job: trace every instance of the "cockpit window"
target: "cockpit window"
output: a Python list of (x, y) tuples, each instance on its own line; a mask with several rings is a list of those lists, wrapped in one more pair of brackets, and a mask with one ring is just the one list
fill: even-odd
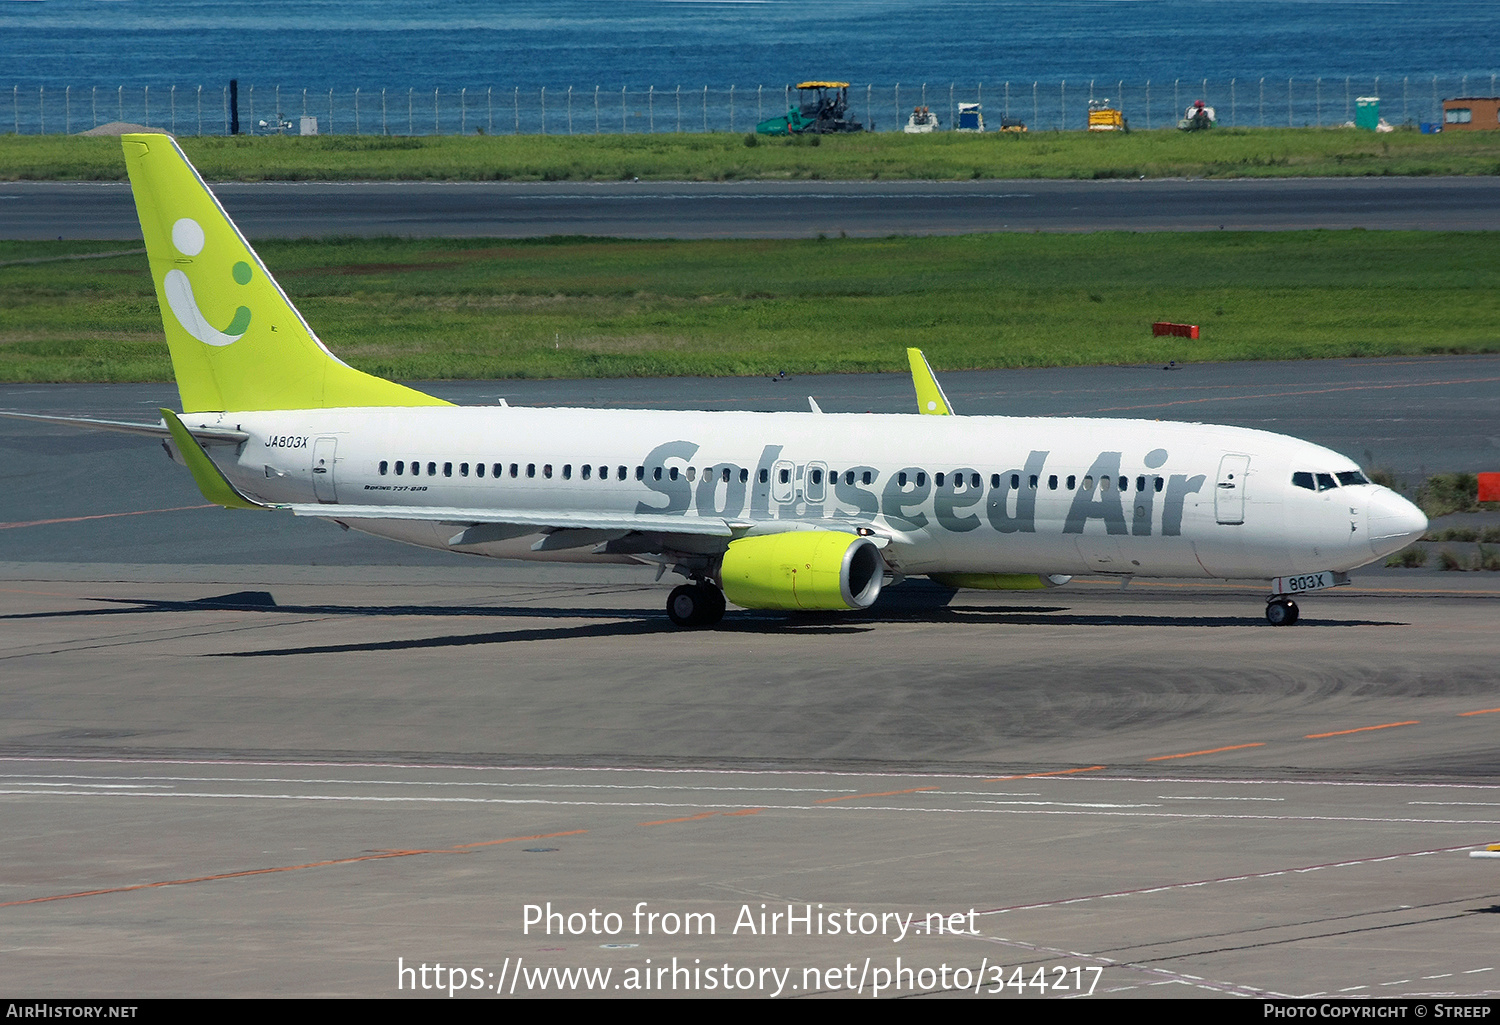
[(1312, 472), (1298, 471), (1292, 475), (1292, 485), (1310, 490), (1317, 490)]
[(1344, 486), (1350, 486), (1368, 484), (1371, 482), (1358, 470), (1340, 472), (1336, 475), (1340, 484)]
[(1324, 491), (1336, 488), (1338, 485), (1333, 476), (1333, 475), (1325, 473), (1317, 473), (1318, 491)]

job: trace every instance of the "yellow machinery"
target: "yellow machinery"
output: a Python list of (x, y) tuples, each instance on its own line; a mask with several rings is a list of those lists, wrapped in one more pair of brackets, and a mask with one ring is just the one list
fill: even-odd
[(1106, 99), (1102, 101), (1090, 101), (1090, 107), (1088, 113), (1088, 131), (1093, 132), (1118, 131), (1129, 132), (1128, 122), (1120, 109), (1108, 106), (1110, 102)]

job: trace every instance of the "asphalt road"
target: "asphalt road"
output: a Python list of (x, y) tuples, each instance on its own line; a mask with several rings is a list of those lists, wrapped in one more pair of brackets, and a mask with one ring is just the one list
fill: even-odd
[[(1500, 185), (1494, 177), (1098, 181), (617, 183), (227, 183), (213, 186), (222, 203), (249, 237), (379, 236), (442, 237), (526, 237), (556, 235), (598, 235), (639, 238), (806, 237), (818, 235), (957, 234), (982, 231), (1385, 229), (1500, 230)], [(140, 239), (128, 184), (120, 183), (0, 182), (0, 239)]]
[[(737, 611), (713, 632), (675, 631), (661, 612), (667, 588), (644, 569), (491, 563), (404, 548), (302, 520), (206, 508), (183, 471), (144, 440), (0, 420), (0, 921), (7, 988), (31, 996), (440, 996), (459, 979), (495, 996), (581, 992), (535, 970), (591, 968), (594, 994), (707, 994), (856, 995), (1016, 998), (1234, 996), (1486, 998), (1500, 997), (1500, 961), (1492, 941), (1500, 865), (1468, 854), (1500, 839), (1494, 636), (1500, 589), (1496, 573), (1356, 572), (1354, 586), (1305, 597), (1296, 628), (1265, 625), (1260, 588), (1232, 584), (1087, 581), (1036, 595), (899, 588), (867, 615), (798, 617)], [(1057, 370), (944, 376), (960, 411), (1197, 416), (1379, 446), (1398, 465), (1489, 466), (1500, 425), (1496, 356), (1441, 359)], [(829, 409), (907, 409), (910, 383), (898, 375), (784, 380), (491, 382), (437, 388), (465, 400), (799, 409), (810, 391)], [(6, 387), (0, 406), (148, 420), (170, 385)], [(788, 909), (825, 927), (786, 935)]]

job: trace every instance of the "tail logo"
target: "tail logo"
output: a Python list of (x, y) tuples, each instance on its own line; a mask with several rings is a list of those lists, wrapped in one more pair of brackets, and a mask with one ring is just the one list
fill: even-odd
[[(230, 345), (245, 335), (251, 320), (251, 311), (245, 306), (238, 307), (230, 323), (222, 331), (213, 326), (198, 306), (189, 278), (183, 270), (174, 269), (167, 272), (163, 282), (163, 289), (169, 307), (183, 329), (192, 337), (205, 344), (220, 347)], [(173, 224), (171, 231), (173, 245), (183, 256), (196, 257), (203, 251), (206, 241), (202, 226), (192, 218), (181, 218)], [(248, 284), (253, 276), (249, 263), (240, 260), (234, 264), (231, 271), (234, 281), (241, 286)]]

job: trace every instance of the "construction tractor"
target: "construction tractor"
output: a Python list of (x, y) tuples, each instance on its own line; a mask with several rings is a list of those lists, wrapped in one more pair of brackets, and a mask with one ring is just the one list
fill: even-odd
[(1107, 98), (1101, 101), (1090, 100), (1088, 114), (1088, 132), (1116, 131), (1129, 132), (1128, 120), (1124, 117), (1121, 109), (1111, 105)]
[(799, 92), (798, 103), (784, 115), (760, 122), (756, 128), (757, 134), (776, 136), (803, 134), (825, 134), (864, 131), (862, 124), (848, 116), (848, 82), (808, 81), (796, 85)]

